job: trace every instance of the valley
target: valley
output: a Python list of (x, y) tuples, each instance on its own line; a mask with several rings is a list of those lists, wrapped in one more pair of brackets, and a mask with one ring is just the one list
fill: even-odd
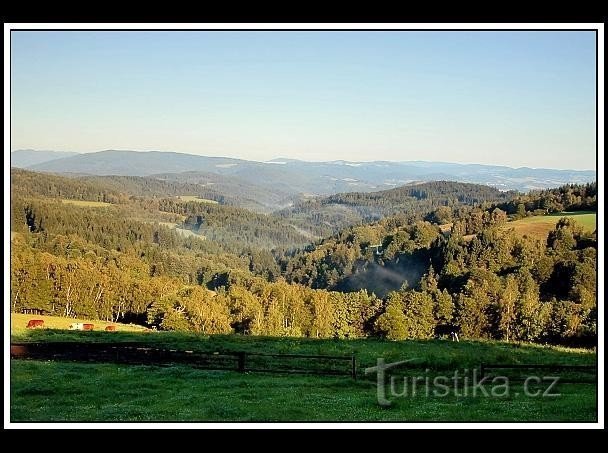
[[(193, 420), (197, 421), (390, 420), (416, 419), (476, 421), (543, 420), (594, 420), (596, 392), (592, 385), (597, 329), (597, 284), (596, 183), (576, 184), (528, 192), (502, 191), (490, 186), (450, 181), (417, 182), (382, 190), (313, 194), (300, 188), (256, 183), (238, 176), (192, 172), (142, 176), (54, 174), (14, 168), (11, 172), (11, 340), (15, 353), (11, 363), (11, 417), (16, 421)], [(558, 387), (563, 397), (550, 404), (522, 395), (522, 382), (512, 382), (514, 394), (506, 399), (467, 398), (469, 413), (444, 409), (459, 406), (458, 388), (447, 398), (391, 398), (390, 410), (374, 403), (373, 378), (364, 373), (379, 358), (396, 361), (412, 356), (418, 361), (400, 377), (430, 372), (439, 376), (465, 368), (474, 374), (489, 364), (522, 366), (543, 364), (567, 382)], [(191, 400), (204, 387), (207, 397), (192, 408), (181, 403), (183, 393)], [(289, 402), (301, 391), (306, 391), (306, 403), (295, 407)], [(461, 341), (454, 343), (440, 333), (456, 328)], [(71, 331), (73, 323), (92, 324), (93, 331)], [(28, 343), (48, 352), (28, 358)], [(135, 395), (148, 409), (129, 403)], [(85, 395), (95, 408), (77, 403)], [(33, 330), (25, 327), (33, 320), (43, 325)], [(133, 389), (133, 378), (147, 382)], [(90, 342), (98, 346), (85, 353)], [(563, 366), (581, 370), (568, 373)]]
[[(207, 184), (194, 183), (189, 172), (184, 181), (139, 177), (60, 176), (17, 169), (11, 170), (14, 312), (35, 310), (43, 314), (92, 317), (108, 317), (166, 330), (316, 337), (344, 337), (430, 338), (437, 326), (456, 323), (467, 338), (510, 339), (586, 345), (593, 339), (596, 255), (595, 213), (597, 198), (595, 184), (575, 185), (527, 193), (503, 192), (487, 186), (445, 181), (422, 183), (375, 192), (354, 192), (308, 198), (289, 207), (266, 213), (249, 210), (231, 201), (243, 199), (240, 191), (208, 199)], [(520, 327), (532, 321), (538, 326), (533, 330)], [(211, 298), (205, 290), (220, 291)]]
[(604, 370), (603, 235), (603, 19), (525, 22), (401, 23), (336, 22), (216, 21), (208, 13), (199, 21), (191, 13), (185, 22), (134, 24), (97, 18), (91, 22), (5, 20), (5, 193), (5, 326), (5, 428), (137, 427), (156, 431), (171, 422), (171, 428), (298, 428), (408, 428), (534, 427), (603, 428)]

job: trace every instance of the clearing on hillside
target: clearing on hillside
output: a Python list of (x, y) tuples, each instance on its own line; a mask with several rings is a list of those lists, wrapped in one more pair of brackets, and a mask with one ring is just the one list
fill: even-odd
[(66, 204), (70, 204), (75, 206), (84, 207), (108, 207), (113, 205), (111, 203), (95, 201), (77, 200), (65, 199), (61, 199), (62, 203)]
[(549, 233), (555, 226), (561, 218), (566, 217), (572, 218), (578, 223), (583, 226), (584, 230), (588, 232), (593, 232), (596, 228), (596, 220), (597, 214), (594, 212), (564, 212), (543, 216), (532, 216), (509, 222), (503, 226), (506, 229), (512, 229), (519, 234), (531, 236), (540, 239), (546, 239)]
[(217, 201), (209, 199), (201, 198), (197, 196), (177, 196), (180, 200), (188, 202), (193, 201), (203, 203), (215, 204), (219, 204)]
[(11, 335), (21, 335), (29, 331), (26, 327), (29, 321), (33, 319), (40, 319), (44, 321), (44, 328), (49, 329), (69, 329), (70, 324), (75, 323), (90, 323), (94, 324), (94, 330), (103, 331), (106, 326), (112, 325), (116, 326), (117, 331), (143, 332), (149, 330), (142, 326), (130, 324), (115, 323), (98, 320), (88, 320), (72, 318), (53, 316), (26, 314), (16, 313), (11, 313)]

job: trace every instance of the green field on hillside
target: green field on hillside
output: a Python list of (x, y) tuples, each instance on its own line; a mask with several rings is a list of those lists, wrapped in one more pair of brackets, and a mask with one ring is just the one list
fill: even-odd
[(596, 230), (597, 212), (563, 212), (544, 216), (531, 216), (521, 219), (509, 222), (503, 226), (507, 229), (514, 229), (515, 232), (525, 235), (536, 237), (542, 239), (546, 239), (548, 234), (555, 226), (561, 218), (566, 217), (572, 218), (583, 227), (586, 232), (593, 232)]
[(15, 332), (11, 341), (37, 341), (108, 342), (137, 341), (148, 345), (220, 353), (241, 351), (252, 352), (350, 356), (354, 354), (358, 362), (359, 378), (355, 380), (348, 376), (333, 376), (204, 370), (186, 365), (136, 365), (11, 359), (11, 421), (338, 421), (593, 421), (596, 417), (596, 388), (593, 384), (565, 383), (557, 385), (560, 396), (543, 398), (524, 395), (521, 382), (513, 382), (508, 395), (498, 397), (472, 396), (471, 385), (467, 396), (451, 392), (446, 396), (426, 396), (423, 392), (405, 397), (391, 396), (392, 405), (384, 408), (377, 403), (375, 375), (365, 376), (363, 369), (376, 365), (378, 357), (389, 362), (414, 359), (406, 374), (412, 376), (452, 376), (455, 370), (470, 370), (482, 364), (558, 364), (595, 365), (595, 351), (525, 344), (482, 341), (415, 340), (398, 342), (372, 339), (352, 340), (318, 340), (314, 339), (249, 337), (233, 335), (213, 336), (164, 332), (78, 332), (48, 329)]
[(66, 204), (70, 204), (75, 206), (84, 207), (108, 207), (113, 205), (110, 203), (95, 201), (77, 200), (65, 199), (61, 199), (62, 203)]
[(40, 335), (44, 336), (47, 329), (58, 332), (61, 332), (69, 328), (70, 324), (75, 323), (90, 323), (94, 324), (94, 330), (104, 331), (105, 327), (109, 325), (114, 325), (117, 331), (128, 331), (141, 332), (148, 329), (139, 325), (116, 323), (98, 320), (88, 320), (71, 318), (54, 316), (34, 315), (27, 314), (11, 313), (11, 334), (18, 337), (21, 336), (35, 335), (32, 330), (26, 328), (29, 320), (36, 319), (44, 320), (44, 329), (37, 329)]
[(376, 400), (376, 384), (369, 380), (354, 381), (346, 377), (278, 375), (201, 370), (183, 365), (167, 367), (156, 366), (76, 363), (45, 361), (11, 360), (11, 421), (293, 421), (395, 421), (408, 422), (431, 421), (596, 421), (596, 387), (588, 384), (561, 384), (558, 389), (560, 396), (547, 398), (523, 396), (521, 384), (515, 384), (510, 395), (498, 398), (475, 396), (426, 397), (423, 393), (408, 397), (394, 397), (390, 407), (381, 407)]
[(215, 204), (219, 204), (217, 201), (203, 198), (196, 196), (183, 195), (178, 197), (181, 200), (187, 202), (193, 201), (197, 202)]

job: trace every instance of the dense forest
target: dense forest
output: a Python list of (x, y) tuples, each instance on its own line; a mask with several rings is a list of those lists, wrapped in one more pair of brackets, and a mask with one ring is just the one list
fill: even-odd
[[(301, 225), (284, 211), (277, 215), (258, 214), (235, 206), (180, 200), (174, 190), (159, 188), (137, 193), (143, 179), (118, 177), (85, 179), (11, 171), (11, 310), (139, 323), (159, 329), (261, 335), (355, 338), (373, 336), (395, 339), (432, 337), (441, 326), (459, 328), (463, 337), (576, 344), (595, 342), (597, 323), (597, 238), (570, 218), (562, 218), (544, 241), (521, 235), (503, 226), (512, 219), (552, 212), (597, 209), (597, 185), (575, 185), (525, 194), (504, 193), (480, 186), (445, 182), (429, 183), (369, 194), (345, 194), (307, 202), (307, 215), (313, 215), (314, 202), (320, 205), (319, 220), (325, 205), (357, 206), (358, 220), (323, 239), (314, 242), (292, 225)], [(110, 203), (99, 206), (65, 203), (66, 199)]]
[(290, 219), (299, 226), (321, 236), (328, 236), (351, 225), (375, 221), (388, 216), (400, 213), (406, 213), (413, 219), (429, 212), (441, 206), (446, 207), (448, 211), (457, 206), (477, 206), (500, 202), (507, 202), (514, 198), (515, 192), (502, 192), (494, 188), (477, 184), (460, 183), (448, 181), (436, 181), (416, 184), (375, 192), (360, 192), (342, 193), (325, 197), (301, 200), (289, 208), (279, 211), (277, 215)]
[[(196, 191), (196, 185), (182, 185), (143, 177), (92, 177), (72, 179), (54, 175), (38, 174), (22, 170), (11, 170), (12, 230), (38, 232), (46, 230), (61, 234), (77, 234), (81, 232), (89, 241), (91, 235), (95, 233), (106, 237), (104, 246), (116, 247), (118, 242), (123, 242), (130, 237), (112, 232), (120, 222), (124, 228), (132, 228), (134, 237), (140, 237), (140, 230), (150, 232), (139, 241), (149, 242), (151, 235), (155, 235), (157, 241), (169, 241), (170, 247), (176, 243), (177, 233), (166, 231), (172, 227), (189, 230), (199, 235), (200, 239), (207, 238), (212, 250), (221, 249), (237, 253), (256, 248), (264, 249), (297, 247), (310, 243), (310, 235), (299, 231), (287, 221), (225, 204), (225, 197), (219, 197), (216, 203), (204, 202), (205, 191)], [(111, 203), (104, 210), (60, 203), (69, 200)], [(180, 189), (189, 189), (188, 194), (195, 194), (185, 200), (180, 199)], [(199, 197), (204, 201), (193, 201), (192, 197)], [(165, 188), (168, 195), (159, 196)]]
[(50, 174), (41, 174), (25, 170), (11, 169), (11, 191), (14, 196), (28, 197), (43, 196), (78, 200), (97, 201), (113, 203), (127, 203), (130, 197), (171, 197), (189, 195), (216, 201), (225, 204), (237, 205), (238, 201), (215, 190), (209, 186), (173, 181), (150, 177), (128, 176), (77, 176), (69, 177)]
[(154, 175), (154, 178), (161, 179), (168, 182), (174, 181), (180, 183), (186, 183), (205, 187), (223, 195), (230, 202), (224, 204), (230, 204), (259, 212), (263, 212), (267, 213), (288, 205), (292, 202), (293, 193), (284, 191), (270, 184), (271, 179), (264, 184), (255, 184), (249, 181), (227, 175), (220, 175), (207, 172), (193, 171), (178, 173), (165, 173)]
[(524, 195), (519, 195), (504, 203), (496, 206), (510, 214), (521, 216), (526, 215), (540, 215), (565, 211), (597, 211), (597, 182), (585, 184), (577, 185), (572, 184), (563, 186), (556, 189), (548, 189), (540, 191), (533, 191)]

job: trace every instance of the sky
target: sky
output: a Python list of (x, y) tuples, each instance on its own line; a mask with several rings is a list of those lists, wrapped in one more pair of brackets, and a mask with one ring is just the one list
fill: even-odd
[(88, 152), (109, 149), (176, 151), (211, 156), (226, 156), (262, 161), (280, 157), (317, 161), (419, 160), (570, 169), (595, 169), (596, 64), (595, 33), (590, 31), (494, 32), (387, 32), (224, 31), (206, 32), (107, 32), (13, 31), (11, 35), (11, 148)]

